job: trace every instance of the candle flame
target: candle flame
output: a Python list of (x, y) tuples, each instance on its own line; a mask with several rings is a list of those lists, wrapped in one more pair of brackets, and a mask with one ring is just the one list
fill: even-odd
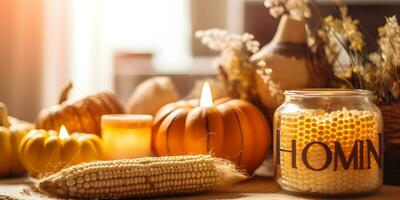
[(69, 136), (68, 132), (65, 126), (63, 124), (60, 129), (59, 136), (59, 138), (63, 140), (64, 139), (68, 138)]
[(209, 82), (205, 82), (202, 88), (200, 100), (200, 106), (203, 107), (211, 107), (213, 104), (213, 99), (210, 87), (208, 83)]

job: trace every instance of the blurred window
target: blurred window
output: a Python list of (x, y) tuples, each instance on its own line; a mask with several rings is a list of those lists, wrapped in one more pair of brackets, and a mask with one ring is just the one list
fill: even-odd
[(69, 73), (74, 82), (80, 86), (80, 93), (86, 93), (89, 91), (101, 89), (112, 89), (114, 69), (113, 67), (115, 54), (121, 51), (131, 53), (147, 53), (152, 54), (152, 67), (155, 72), (170, 72), (183, 71), (190, 67), (191, 57), (191, 50), (190, 1), (183, 0), (75, 0), (70, 1), (69, 16), (69, 66)]

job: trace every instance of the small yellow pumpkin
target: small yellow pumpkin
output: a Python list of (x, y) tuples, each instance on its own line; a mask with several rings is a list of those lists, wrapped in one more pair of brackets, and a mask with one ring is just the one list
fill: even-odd
[(34, 128), (34, 124), (19, 120), (8, 116), (6, 106), (2, 103), (0, 103), (0, 177), (6, 177), (19, 176), (25, 174), (25, 170), (22, 165), (18, 157), (18, 147), (21, 140), (24, 135), (30, 130)]
[(226, 98), (216, 101), (212, 107), (200, 107), (198, 101), (193, 100), (189, 101), (181, 101), (169, 104), (165, 106), (156, 114), (152, 129), (152, 147), (155, 153), (160, 156), (171, 155), (198, 154), (205, 154), (210, 153), (215, 156), (228, 159), (249, 172), (253, 172), (263, 161), (271, 143), (271, 136), (269, 126), (262, 113), (253, 105), (247, 101), (236, 99), (232, 100)]
[(60, 135), (55, 131), (52, 130), (48, 131), (40, 129), (34, 129), (29, 132), (22, 140), (19, 147), (19, 156), (23, 165), (31, 176), (36, 177), (40, 177), (49, 175), (62, 169), (77, 164), (102, 159), (103, 151), (102, 153), (101, 139), (97, 136), (93, 134), (75, 133), (65, 136)]

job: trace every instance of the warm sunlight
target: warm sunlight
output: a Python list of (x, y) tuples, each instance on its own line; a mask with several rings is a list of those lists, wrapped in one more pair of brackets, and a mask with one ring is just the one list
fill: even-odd
[(400, 0), (2, 0), (0, 4), (0, 199), (138, 199), (147, 198), (190, 199), (239, 199), (243, 197), (251, 199), (293, 199), (359, 197), (365, 199), (400, 200), (400, 19)]

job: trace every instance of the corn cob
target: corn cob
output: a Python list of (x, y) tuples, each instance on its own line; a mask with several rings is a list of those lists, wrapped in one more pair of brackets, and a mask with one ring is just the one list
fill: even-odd
[(211, 157), (210, 155), (189, 155), (183, 156), (152, 157), (133, 159), (106, 161), (100, 161), (82, 164), (70, 167), (39, 181), (39, 188), (43, 191), (53, 196), (66, 198), (104, 199), (115, 198), (152, 197), (156, 196), (176, 194), (186, 194), (225, 188), (237, 182), (246, 178), (244, 174), (236, 170), (236, 167), (228, 161), (223, 159)]

